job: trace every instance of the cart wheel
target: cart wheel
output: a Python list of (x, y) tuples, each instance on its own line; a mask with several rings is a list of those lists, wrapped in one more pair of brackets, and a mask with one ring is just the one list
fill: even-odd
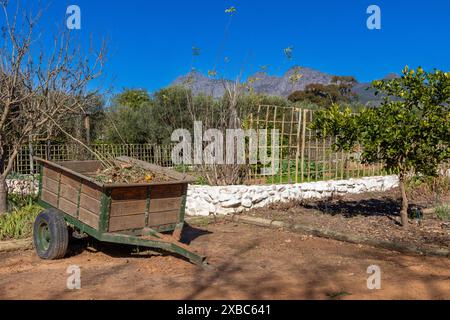
[(61, 214), (55, 210), (49, 209), (41, 212), (37, 217), (34, 224), (33, 233), (34, 246), (38, 256), (43, 259), (52, 260), (63, 258), (67, 250), (69, 239), (67, 224)]

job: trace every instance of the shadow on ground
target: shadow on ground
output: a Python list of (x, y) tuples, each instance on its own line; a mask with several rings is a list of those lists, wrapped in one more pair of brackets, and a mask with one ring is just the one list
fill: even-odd
[(307, 203), (302, 205), (304, 208), (317, 210), (330, 215), (341, 215), (348, 218), (351, 218), (355, 216), (375, 216), (379, 215), (388, 216), (398, 216), (400, 211), (400, 200), (385, 197), (378, 199), (374, 198), (354, 201), (344, 200), (331, 201), (329, 200), (322, 200), (311, 203)]
[[(448, 287), (443, 284), (449, 281), (450, 276), (426, 274), (427, 270), (443, 270), (447, 266), (445, 259), (431, 259), (427, 261), (427, 269), (417, 261), (418, 257), (414, 258), (383, 250), (366, 247), (357, 249), (353, 244), (336, 252), (321, 248), (329, 254), (314, 255), (310, 253), (301, 255), (293, 252), (289, 255), (284, 254), (280, 255), (274, 254), (271, 260), (255, 260), (255, 251), (259, 251), (260, 241), (256, 240), (244, 243), (235, 250), (233, 254), (224, 258), (214, 271), (205, 274), (202, 270), (197, 270), (190, 285), (192, 289), (183, 299), (191, 300), (200, 299), (250, 299), (254, 300), (275, 299), (318, 299), (333, 300), (361, 298), (368, 299), (417, 299), (415, 292), (422, 292), (418, 295), (426, 296), (432, 299), (449, 299)], [(370, 290), (367, 286), (367, 279), (371, 274), (367, 274), (367, 268), (372, 265), (379, 265), (382, 273), (382, 290)], [(404, 283), (408, 283), (406, 291)]]
[[(164, 256), (173, 255), (177, 256), (177, 255), (160, 249), (138, 246), (111, 243), (98, 241), (98, 240), (92, 237), (88, 237), (83, 239), (70, 238), (68, 253), (66, 254), (66, 258), (72, 257), (80, 254), (85, 251), (96, 252), (101, 252), (111, 257), (118, 258), (125, 258), (129, 257), (138, 258), (149, 258), (149, 256), (157, 255)], [(205, 235), (211, 234), (211, 232), (207, 230), (194, 227), (188, 224), (186, 224), (183, 230), (181, 242), (188, 245), (196, 239)], [(185, 258), (181, 257), (179, 258), (183, 259)]]

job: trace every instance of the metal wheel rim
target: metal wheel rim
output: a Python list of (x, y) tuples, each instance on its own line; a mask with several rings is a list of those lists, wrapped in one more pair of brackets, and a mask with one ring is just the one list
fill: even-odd
[(45, 222), (41, 222), (38, 227), (37, 238), (37, 244), (39, 248), (40, 249), (44, 251), (48, 250), (51, 240), (51, 236), (49, 228), (49, 225)]

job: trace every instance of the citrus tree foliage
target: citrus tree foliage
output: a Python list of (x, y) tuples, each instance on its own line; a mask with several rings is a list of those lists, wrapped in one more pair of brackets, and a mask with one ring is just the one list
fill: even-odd
[(357, 145), (362, 146), (362, 161), (366, 163), (383, 163), (386, 169), (399, 174), (403, 198), (402, 215), (402, 224), (407, 225), (407, 213), (408, 203), (404, 187), (405, 176), (409, 173), (421, 174), (427, 176), (438, 175), (438, 165), (450, 159), (450, 74), (437, 70), (427, 73), (421, 67), (415, 71), (406, 67), (401, 78), (384, 81), (375, 81), (372, 85), (377, 91), (377, 95), (382, 95), (384, 100), (380, 107), (372, 108), (364, 108), (357, 114), (351, 112), (348, 108), (343, 111), (336, 105), (328, 109), (319, 111), (312, 126), (325, 136), (337, 136), (335, 148), (350, 151)]

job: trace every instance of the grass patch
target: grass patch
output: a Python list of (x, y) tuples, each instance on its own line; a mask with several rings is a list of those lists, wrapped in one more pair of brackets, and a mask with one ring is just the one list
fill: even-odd
[(31, 195), (13, 194), (9, 194), (8, 197), (8, 211), (11, 212), (19, 211), (22, 208), (27, 206), (31, 206), (37, 203), (37, 196)]
[(436, 206), (435, 212), (438, 218), (444, 221), (450, 221), (450, 205), (441, 205), (437, 207)]
[(189, 224), (198, 227), (208, 227), (210, 223), (211, 222), (209, 217), (197, 217), (189, 219)]
[(16, 239), (22, 239), (30, 237), (32, 233), (33, 224), (36, 217), (42, 209), (39, 205), (31, 204), (23, 207), (19, 209), (16, 209), (11, 213), (0, 216), (0, 241)]

